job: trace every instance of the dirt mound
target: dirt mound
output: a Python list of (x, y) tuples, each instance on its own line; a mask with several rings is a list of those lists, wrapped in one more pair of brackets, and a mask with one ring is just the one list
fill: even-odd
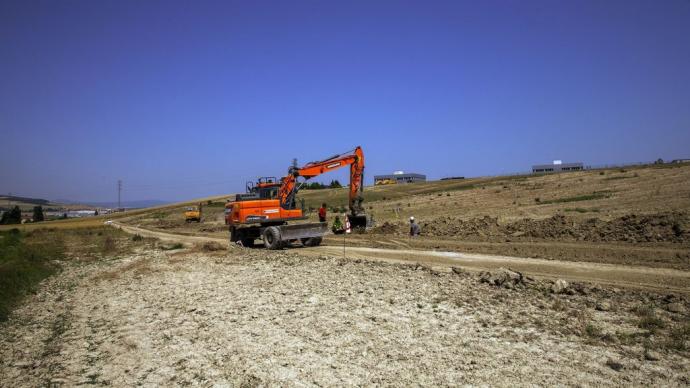
[[(639, 242), (668, 242), (681, 243), (690, 241), (690, 218), (686, 212), (673, 212), (649, 215), (627, 215), (608, 221), (593, 218), (582, 220), (558, 214), (545, 219), (524, 219), (501, 225), (496, 218), (488, 216), (466, 220), (443, 217), (434, 222), (422, 222), (422, 235), (433, 236), (449, 236), (475, 240), (515, 239), (519, 240), (528, 238), (550, 240), (571, 241), (607, 242), (618, 241), (635, 243)], [(378, 233), (389, 234), (404, 234), (407, 228), (401, 223), (395, 224), (386, 222), (374, 230)]]

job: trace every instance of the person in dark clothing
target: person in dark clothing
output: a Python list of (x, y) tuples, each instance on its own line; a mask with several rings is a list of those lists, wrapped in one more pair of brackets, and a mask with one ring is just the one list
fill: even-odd
[(409, 232), (411, 237), (417, 237), (420, 233), (421, 231), (419, 225), (415, 222), (415, 218), (414, 217), (410, 217), (410, 232)]
[(319, 208), (318, 213), (319, 218), (319, 222), (326, 222), (327, 211), (326, 206), (327, 206), (326, 203), (323, 203), (321, 207)]

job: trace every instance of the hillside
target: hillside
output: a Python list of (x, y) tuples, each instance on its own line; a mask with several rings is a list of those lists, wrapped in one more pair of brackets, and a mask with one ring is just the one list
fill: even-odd
[[(486, 216), (498, 218), (500, 223), (525, 218), (540, 219), (563, 213), (578, 218), (597, 218), (608, 220), (628, 214), (649, 214), (690, 209), (690, 164), (679, 164), (618, 169), (596, 170), (546, 175), (528, 175), (431, 182), (402, 185), (393, 185), (366, 187), (364, 194), (366, 209), (380, 221), (406, 220), (411, 215), (423, 220), (432, 220), (440, 216), (467, 219)], [(317, 208), (324, 201), (331, 207), (347, 207), (347, 189), (304, 190), (300, 194), (307, 207)]]

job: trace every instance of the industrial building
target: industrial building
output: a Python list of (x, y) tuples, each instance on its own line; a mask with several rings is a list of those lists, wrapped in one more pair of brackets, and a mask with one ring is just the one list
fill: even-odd
[(422, 174), (412, 173), (406, 173), (402, 171), (396, 171), (392, 174), (388, 175), (380, 175), (374, 176), (374, 181), (375, 185), (388, 184), (410, 183), (421, 182), (426, 182), (426, 176)]
[(579, 162), (573, 163), (563, 163), (559, 160), (555, 160), (552, 164), (540, 165), (534, 165), (532, 168), (532, 173), (544, 173), (561, 172), (576, 171), (580, 171), (584, 169), (583, 163)]

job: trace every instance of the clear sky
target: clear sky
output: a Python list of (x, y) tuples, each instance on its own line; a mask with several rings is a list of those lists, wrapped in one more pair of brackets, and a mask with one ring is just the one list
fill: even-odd
[[(54, 199), (105, 201), (116, 199), (116, 180), (124, 180), (123, 198), (176, 200), (243, 190), (245, 181), (263, 175), (283, 175), (293, 157), (302, 164), (362, 145), (367, 159), (366, 177), (398, 170), (423, 173), (434, 179), (450, 175), (478, 176), (530, 170), (531, 165), (559, 159), (594, 164), (629, 162), (690, 157), (690, 0), (502, 1), (255, 1), (6, 1), (0, 3), (0, 192)], [(345, 174), (323, 176), (322, 181), (345, 178)]]

